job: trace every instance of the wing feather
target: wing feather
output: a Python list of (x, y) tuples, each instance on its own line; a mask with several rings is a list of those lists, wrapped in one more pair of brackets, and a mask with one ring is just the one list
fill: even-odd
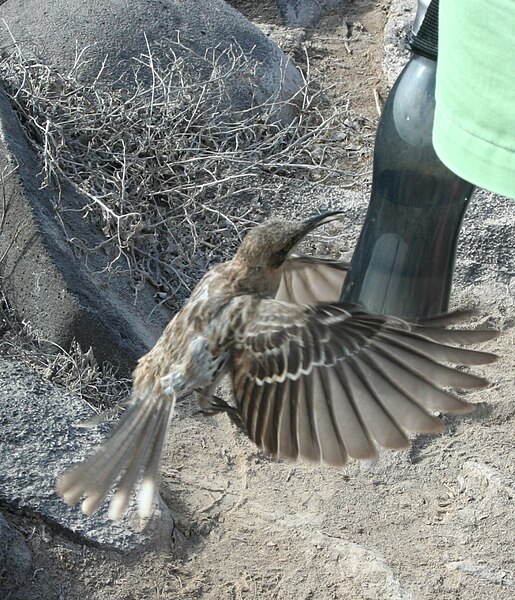
[(290, 403), (289, 437), (288, 443), (291, 445), (293, 457), (299, 457), (299, 443), (297, 427), (300, 401), (301, 387), (299, 383), (299, 378), (289, 381), (290, 395), (289, 399)]
[(384, 408), (380, 402), (377, 402), (370, 390), (366, 380), (360, 376), (359, 369), (356, 369), (354, 362), (343, 361), (339, 368), (347, 381), (354, 399), (354, 404), (362, 422), (368, 431), (371, 438), (377, 443), (385, 448), (398, 449), (404, 448), (409, 446), (409, 441), (404, 433), (391, 416)]
[(296, 434), (296, 429), (292, 429), (292, 414), (294, 410), (295, 399), (294, 398), (296, 381), (288, 379), (283, 383), (283, 396), (282, 409), (280, 413), (277, 427), (278, 432), (277, 448), (275, 454), (272, 449), (270, 452), (274, 455), (289, 459), (296, 459), (298, 455), (298, 448)]
[(401, 393), (409, 397), (415, 403), (429, 411), (459, 413), (469, 412), (474, 409), (472, 405), (441, 389), (432, 382), (409, 370), (394, 360), (392, 356), (381, 354), (369, 349), (363, 349), (362, 359), (379, 373), (383, 381), (391, 384)]
[(278, 300), (301, 305), (310, 305), (322, 302), (333, 303), (338, 302), (348, 267), (348, 263), (331, 259), (317, 258), (306, 256), (292, 256), (284, 263), (280, 285), (275, 297)]
[(274, 393), (271, 399), (271, 404), (265, 428), (262, 434), (262, 445), (272, 456), (277, 456), (279, 444), (279, 430), (281, 415), (285, 404), (283, 396), (284, 391), (282, 385), (275, 385)]
[(401, 427), (403, 431), (410, 433), (431, 433), (440, 432), (444, 429), (441, 421), (422, 408), (419, 404), (415, 402), (398, 386), (393, 383), (389, 377), (384, 377), (383, 372), (365, 359), (355, 360), (355, 366), (363, 380), (367, 382), (371, 394), (377, 403), (381, 405)]
[(264, 439), (265, 433), (270, 427), (271, 416), (274, 412), (274, 407), (276, 395), (276, 390), (279, 385), (275, 382), (263, 384), (263, 391), (261, 395), (259, 405), (256, 405), (255, 410), (256, 414), (255, 421), (254, 439), (256, 444), (261, 447), (264, 447)]
[[(375, 444), (389, 448), (409, 447), (408, 433), (442, 431), (442, 424), (433, 412), (467, 412), (471, 405), (446, 391), (442, 387), (478, 388), (487, 384), (483, 378), (441, 363), (474, 365), (492, 362), (496, 358), (493, 354), (455, 347), (452, 343), (470, 343), (495, 337), (496, 333), (457, 329), (444, 330), (429, 320), (427, 326), (408, 323), (400, 319), (363, 313), (351, 306), (326, 304), (303, 306), (265, 298), (258, 307), (259, 313), (248, 328), (243, 327), (233, 355), (232, 365), (236, 403), (251, 439), (273, 455), (286, 458), (301, 458), (337, 465), (345, 464), (347, 457), (370, 458), (376, 454)], [(456, 312), (449, 320), (459, 319)]]
[(345, 377), (344, 373), (339, 369), (320, 369), (321, 374), (328, 379), (330, 392), (333, 399), (334, 413), (339, 426), (340, 434), (349, 456), (354, 458), (363, 459), (373, 458), (376, 454), (376, 449), (362, 420), (355, 404), (356, 399), (349, 382)]
[(336, 466), (341, 466), (345, 464), (347, 460), (347, 453), (339, 429), (333, 406), (333, 399), (329, 392), (327, 379), (323, 377), (320, 369), (315, 369), (312, 376), (316, 425), (322, 460), (326, 463)]
[(435, 360), (431, 358), (417, 353), (415, 349), (408, 351), (404, 348), (387, 343), (377, 337), (371, 343), (371, 347), (378, 352), (391, 356), (392, 360), (400, 364), (406, 369), (418, 374), (430, 381), (437, 381), (440, 386), (458, 387), (468, 389), (484, 387), (488, 383), (484, 379), (476, 376), (439, 363)]
[(297, 415), (297, 435), (300, 455), (310, 461), (319, 462), (321, 457), (320, 448), (316, 426), (313, 399), (313, 386), (311, 377), (303, 377), (298, 379), (298, 384), (300, 389), (299, 398), (299, 409)]
[[(261, 384), (257, 386), (255, 384), (250, 387), (249, 401), (247, 408), (247, 412), (245, 420), (243, 421), (246, 426), (249, 435), (254, 442), (258, 445), (260, 444), (256, 437), (259, 413), (263, 411), (263, 407), (266, 406), (266, 394), (269, 390), (269, 386)], [(264, 403), (263, 402), (263, 396), (265, 396)]]

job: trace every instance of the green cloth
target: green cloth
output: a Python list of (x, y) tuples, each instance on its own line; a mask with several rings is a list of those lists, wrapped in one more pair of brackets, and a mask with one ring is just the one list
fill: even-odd
[(440, 0), (439, 13), (439, 41), (436, 86), (436, 106), (433, 139), (435, 149), (439, 157), (446, 166), (464, 179), (476, 185), (505, 196), (515, 198), (515, 0)]

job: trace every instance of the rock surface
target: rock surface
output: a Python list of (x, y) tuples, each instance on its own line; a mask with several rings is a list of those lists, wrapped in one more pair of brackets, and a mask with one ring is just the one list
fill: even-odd
[(384, 44), (383, 69), (389, 86), (392, 86), (409, 58), (409, 52), (407, 45), (408, 37), (412, 27), (415, 16), (416, 8), (416, 3), (411, 0), (393, 0), (390, 9), (387, 22), (385, 27)]
[(285, 24), (287, 27), (296, 28), (303, 28), (310, 27), (316, 24), (322, 16), (340, 4), (342, 4), (342, 0), (276, 0)]
[(39, 515), (44, 520), (65, 531), (77, 541), (127, 551), (142, 547), (153, 547), (172, 544), (173, 521), (167, 508), (161, 505), (146, 527), (136, 519), (127, 517), (118, 522), (112, 522), (107, 518), (105, 509), (90, 518), (84, 517), (78, 506), (68, 508), (56, 494), (54, 488), (58, 476), (73, 463), (85, 457), (101, 439), (101, 431), (74, 427), (74, 424), (92, 416), (91, 409), (77, 398), (54, 387), (25, 366), (0, 359), (0, 455), (1, 459), (0, 502), (15, 510)]
[[(97, 78), (109, 88), (115, 85), (132, 86), (133, 80), (130, 69), (135, 59), (150, 52), (159, 53), (158, 46), (168, 40), (176, 40), (179, 31), (181, 42), (202, 57), (209, 48), (224, 48), (234, 42), (257, 61), (256, 81), (259, 101), (263, 101), (281, 91), (280, 96), (289, 98), (302, 83), (301, 75), (285, 54), (254, 25), (223, 0), (101, 0), (47, 2), (43, 0), (26, 0), (22, 3), (15, 0), (8, 0), (0, 8), (0, 17), (5, 21), (0, 31), (0, 46), (9, 47), (14, 41), (26, 52), (34, 52), (46, 64), (51, 64), (66, 72), (74, 67), (77, 54), (87, 47), (80, 71), (82, 80), (91, 82)], [(250, 87), (242, 80), (238, 80), (232, 91), (233, 106), (240, 109), (249, 108), (255, 87)]]

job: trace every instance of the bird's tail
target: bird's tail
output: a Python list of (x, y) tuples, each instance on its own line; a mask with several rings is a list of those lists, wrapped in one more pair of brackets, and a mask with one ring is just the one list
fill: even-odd
[(131, 494), (141, 477), (142, 481), (138, 497), (138, 512), (141, 517), (146, 518), (152, 514), (160, 460), (176, 398), (167, 392), (134, 399), (109, 438), (89, 459), (68, 471), (58, 480), (56, 488), (67, 504), (73, 505), (83, 498), (82, 509), (85, 514), (90, 515), (98, 509), (111, 489), (120, 477), (120, 482), (110, 504), (109, 515), (110, 519), (119, 519), (125, 511)]

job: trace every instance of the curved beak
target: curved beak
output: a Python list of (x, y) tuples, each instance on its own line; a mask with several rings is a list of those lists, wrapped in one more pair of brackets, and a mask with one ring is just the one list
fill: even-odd
[(305, 230), (304, 235), (310, 232), (317, 227), (322, 225), (339, 219), (345, 213), (341, 210), (331, 211), (319, 214), (302, 221), (305, 226)]

